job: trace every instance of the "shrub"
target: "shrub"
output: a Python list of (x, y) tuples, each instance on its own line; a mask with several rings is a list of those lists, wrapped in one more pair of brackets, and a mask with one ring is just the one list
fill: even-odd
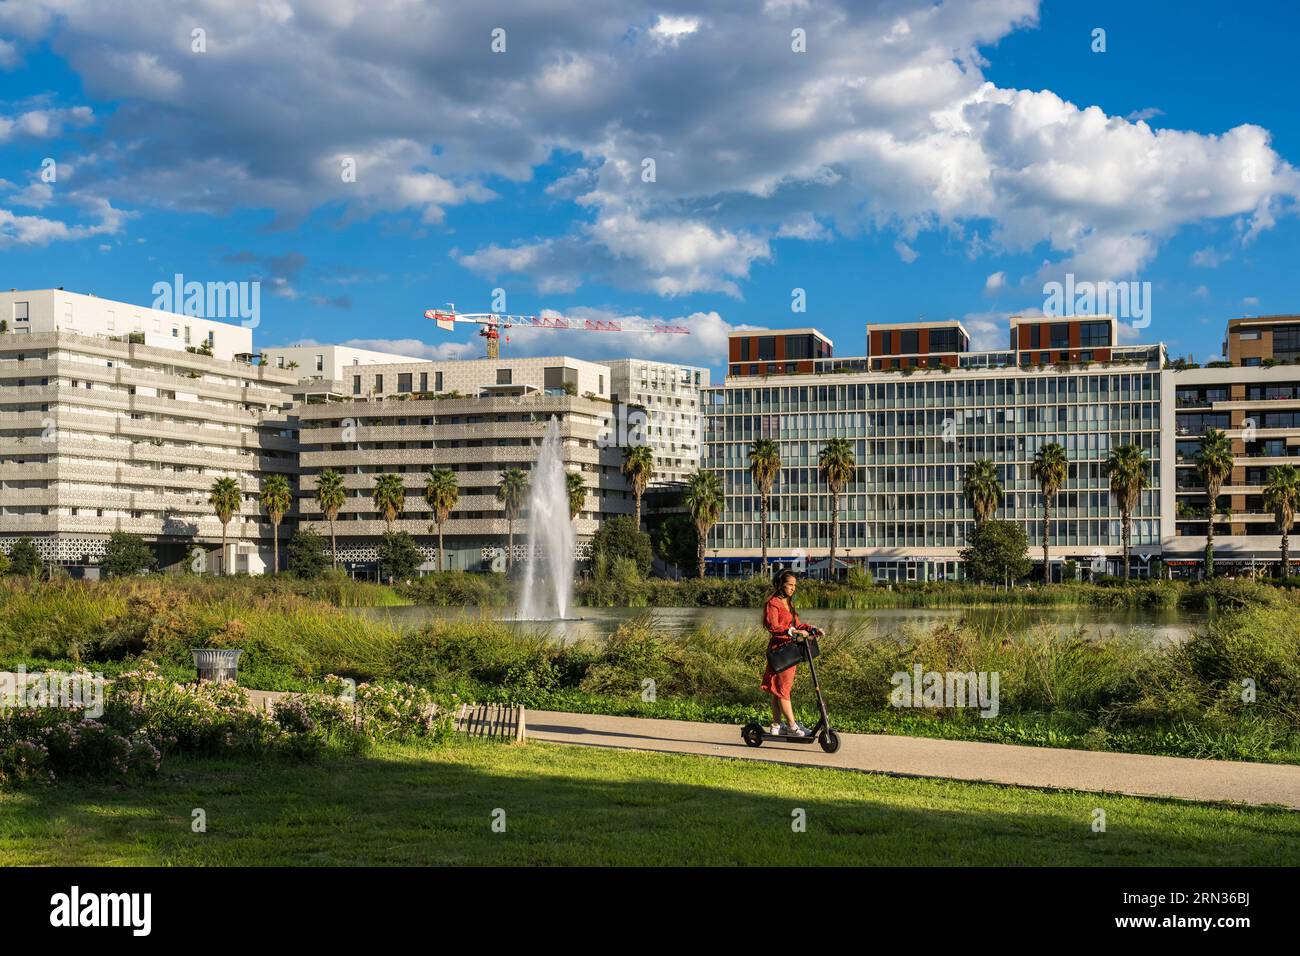
[(330, 559), (327, 554), (325, 539), (311, 528), (300, 528), (295, 531), (286, 548), (286, 566), (289, 572), (304, 580), (313, 580), (320, 577), (330, 566)]
[(26, 536), (15, 542), (9, 554), (9, 574), (33, 576), (39, 575), (43, 568), (43, 563), (39, 553), (31, 539)]
[(653, 559), (653, 549), (649, 536), (636, 527), (633, 518), (621, 514), (603, 522), (592, 540), (592, 558), (602, 555), (612, 564), (617, 558), (626, 558), (633, 561), (640, 575), (648, 575)]
[(400, 581), (413, 577), (424, 560), (424, 556), (408, 532), (386, 532), (377, 549), (382, 575), (391, 581)]
[(124, 532), (113, 532), (106, 543), (104, 556), (99, 565), (102, 573), (107, 577), (125, 577), (135, 575), (154, 568), (157, 563), (156, 555), (139, 534)]

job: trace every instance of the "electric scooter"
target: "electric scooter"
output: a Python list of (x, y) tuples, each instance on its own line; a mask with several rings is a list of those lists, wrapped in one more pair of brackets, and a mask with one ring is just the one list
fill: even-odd
[[(764, 741), (777, 741), (796, 744), (812, 744), (815, 740), (826, 753), (835, 753), (840, 748), (840, 737), (830, 726), (828, 714), (818, 679), (811, 649), (807, 637), (798, 637), (804, 660), (808, 665), (816, 694), (820, 716), (818, 723), (803, 737), (780, 734), (772, 734), (766, 725), (754, 722), (745, 725), (741, 734), (743, 740), (749, 747), (760, 747)], [(825, 634), (819, 628), (809, 627), (804, 629), (814, 637)]]

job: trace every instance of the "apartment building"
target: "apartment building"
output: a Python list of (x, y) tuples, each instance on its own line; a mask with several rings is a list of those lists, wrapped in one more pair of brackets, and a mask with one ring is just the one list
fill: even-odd
[(624, 434), (613, 436), (616, 444), (626, 444), (629, 435), (642, 436), (652, 449), (654, 460), (653, 485), (683, 483), (699, 466), (701, 447), (700, 404), (702, 390), (709, 387), (710, 372), (706, 368), (637, 359), (617, 359), (602, 362), (610, 371), (611, 393)]
[(890, 324), (868, 324), (867, 331), (869, 367), (874, 371), (905, 368), (948, 366), (957, 368), (960, 356), (970, 350), (970, 335), (958, 320)]
[[(705, 449), (702, 466), (720, 472), (728, 498), (722, 519), (708, 538), (706, 557), (718, 570), (755, 571), (760, 547), (759, 500), (748, 472), (748, 447), (758, 437), (778, 441), (784, 465), (772, 497), (770, 556), (777, 560), (825, 560), (829, 552), (832, 501), (816, 469), (820, 449), (833, 436), (849, 440), (856, 454), (857, 473), (841, 498), (838, 556), (887, 580), (927, 580), (960, 576), (959, 556), (975, 519), (961, 489), (966, 470), (978, 458), (993, 458), (1007, 496), (997, 516), (1023, 525), (1032, 546), (1041, 540), (1043, 507), (1030, 467), (1037, 449), (1052, 441), (1064, 446), (1071, 462), (1067, 484), (1058, 496), (1049, 533), (1054, 562), (1070, 560), (1119, 572), (1120, 518), (1101, 467), (1112, 449), (1127, 442), (1139, 445), (1153, 461), (1153, 481), (1133, 516), (1132, 539), (1135, 552), (1160, 554), (1162, 476), (1169, 443), (1162, 441), (1164, 346), (1082, 347), (1094, 333), (1081, 327), (1101, 323), (1114, 343), (1114, 319), (1013, 320), (1012, 329), (1039, 327), (1039, 342), (1064, 342), (1060, 349), (1033, 345), (1033, 331), (1024, 331), (1026, 348), (997, 352), (958, 352), (956, 366), (946, 362), (872, 371), (865, 358), (814, 359), (806, 371), (751, 373), (747, 367), (705, 392)], [(929, 330), (910, 324), (904, 331), (944, 335), (952, 326), (944, 322)], [(1138, 557), (1132, 571), (1142, 575), (1149, 565)]]
[(424, 361), (419, 357), (337, 345), (314, 344), (290, 346), (274, 346), (259, 350), (263, 359), (269, 366), (297, 375), (298, 383), (290, 390), (295, 402), (314, 402), (327, 400), (330, 395), (343, 395), (350, 381), (351, 370), (366, 365), (410, 364)]
[(1165, 461), (1163, 513), (1167, 522), (1163, 548), (1169, 567), (1178, 575), (1202, 574), (1210, 505), (1197, 465), (1201, 437), (1209, 427), (1225, 431), (1233, 449), (1234, 467), (1218, 498), (1215, 522), (1215, 571), (1237, 574), (1263, 570), (1280, 562), (1280, 534), (1262, 496), (1272, 468), (1282, 464), (1300, 465), (1300, 329), (1300, 314), (1230, 319), (1224, 344), (1224, 360), (1199, 368), (1178, 369), (1164, 383), (1165, 427), (1175, 443), (1175, 456)]
[[(251, 329), (56, 291), (0, 294), (0, 316), (8, 331), (0, 334), (0, 548), (8, 552), (19, 537), (31, 537), (45, 559), (81, 572), (96, 565), (110, 532), (140, 533), (157, 551), (163, 563), (258, 573), (270, 565), (272, 527), (259, 512), (258, 495), (264, 476), (279, 473), (293, 481), (297, 471), (296, 426), (284, 391), (294, 377), (252, 363)], [(236, 478), (244, 494), (243, 506), (228, 526), (226, 552), (221, 554), (222, 526), (207, 503), (212, 482), (221, 477)]]
[[(373, 571), (377, 546), (388, 526), (377, 513), (371, 497), (377, 474), (401, 474), (407, 490), (404, 512), (392, 528), (409, 532), (426, 554), (426, 570), (436, 566), (436, 538), (433, 517), (423, 495), (427, 473), (436, 467), (454, 471), (461, 496), (443, 535), (451, 568), (479, 570), (507, 547), (509, 527), (496, 494), (502, 472), (511, 467), (532, 471), (550, 418), (558, 421), (566, 470), (583, 474), (588, 486), (586, 502), (574, 525), (583, 554), (603, 518), (633, 512), (633, 498), (621, 473), (622, 451), (609, 437), (618, 428), (609, 395), (610, 371), (605, 366), (566, 357), (541, 357), (363, 366), (348, 370), (345, 394), (326, 402), (300, 406), (301, 522), (328, 536), (330, 529), (314, 499), (319, 473), (330, 468), (342, 474), (349, 495), (334, 528), (341, 560), (355, 571)], [(514, 559), (524, 559), (527, 549), (521, 521), (516, 526)]]

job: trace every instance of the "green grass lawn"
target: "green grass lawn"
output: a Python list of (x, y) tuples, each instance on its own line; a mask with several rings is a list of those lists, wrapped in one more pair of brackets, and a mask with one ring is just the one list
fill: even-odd
[[(693, 756), (654, 754), (539, 743), (508, 745), (459, 740), (449, 745), (386, 747), (367, 757), (332, 757), (314, 765), (170, 757), (156, 780), (128, 785), (82, 781), (0, 795), (0, 865), (708, 864), (713, 865), (1300, 865), (1300, 813), (1069, 793), (1055, 793), (946, 781), (908, 779)], [(191, 832), (193, 809), (206, 810), (207, 833)], [(1092, 832), (1093, 808), (1106, 810), (1106, 833)], [(806, 833), (792, 832), (792, 811), (806, 810)], [(506, 832), (492, 832), (493, 810), (505, 810)]]

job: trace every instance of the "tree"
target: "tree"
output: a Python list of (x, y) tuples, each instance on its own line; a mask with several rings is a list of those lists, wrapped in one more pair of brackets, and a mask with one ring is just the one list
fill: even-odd
[(967, 540), (967, 546), (960, 554), (968, 578), (983, 583), (1009, 583), (1027, 575), (1033, 566), (1027, 555), (1028, 539), (1024, 529), (1016, 522), (987, 520), (978, 524)]
[(507, 568), (513, 567), (513, 552), (514, 524), (521, 514), (527, 497), (529, 484), (527, 476), (520, 468), (509, 468), (502, 473), (496, 495), (497, 500), (502, 504), (508, 524), (508, 539)]
[(625, 558), (634, 561), (639, 573), (644, 576), (649, 572), (653, 559), (653, 549), (649, 535), (639, 530), (630, 516), (618, 515), (603, 521), (593, 537), (591, 545), (593, 560), (601, 555), (605, 556), (608, 566), (612, 567), (616, 559)]
[(321, 511), (329, 523), (332, 561), (332, 566), (337, 568), (337, 549), (335, 531), (335, 522), (346, 500), (346, 489), (342, 476), (332, 469), (325, 469), (317, 478), (316, 498)]
[(242, 493), (236, 480), (230, 476), (215, 480), (210, 490), (209, 503), (222, 525), (221, 572), (224, 576), (228, 571), (226, 561), (227, 527), (232, 517), (239, 512), (242, 502)]
[(823, 448), (819, 457), (819, 472), (832, 497), (832, 526), (829, 557), (829, 568), (832, 579), (836, 576), (836, 553), (838, 542), (839, 514), (839, 500), (849, 481), (855, 476), (856, 462), (852, 446), (845, 438), (832, 438)]
[(1131, 517), (1139, 502), (1141, 492), (1149, 486), (1148, 472), (1149, 462), (1144, 452), (1137, 445), (1127, 444), (1114, 449), (1104, 465), (1102, 473), (1108, 477), (1110, 491), (1121, 511), (1121, 530), (1123, 561), (1123, 576), (1126, 581), (1130, 576)]
[(286, 547), (286, 567), (289, 572), (299, 578), (308, 580), (317, 578), (323, 573), (328, 562), (322, 537), (311, 528), (299, 527), (291, 537)]
[(99, 563), (101, 573), (107, 577), (125, 577), (135, 575), (143, 571), (152, 570), (156, 564), (156, 557), (141, 535), (127, 532), (113, 532), (106, 543), (104, 556)]
[(375, 485), (372, 492), (373, 505), (386, 522), (388, 535), (393, 532), (392, 524), (397, 517), (403, 514), (405, 505), (405, 488), (403, 480), (399, 474), (378, 474), (375, 479)]
[(782, 464), (779, 447), (776, 442), (770, 439), (756, 439), (752, 444), (749, 451), (750, 475), (760, 496), (761, 516), (760, 532), (763, 576), (767, 577), (769, 570), (768, 550), (769, 542), (769, 512), (772, 487), (778, 477)]
[(976, 526), (992, 518), (1003, 499), (1003, 489), (994, 462), (990, 459), (978, 459), (968, 468), (964, 477), (964, 493), (974, 512)]
[(1205, 571), (1207, 577), (1214, 577), (1214, 523), (1218, 499), (1222, 486), (1231, 475), (1233, 464), (1232, 444), (1224, 431), (1209, 428), (1201, 438), (1197, 461), (1197, 471), (1205, 485), (1208, 499), (1207, 537), (1205, 551)]
[(386, 575), (390, 583), (396, 580), (404, 580), (415, 574), (425, 558), (408, 532), (386, 532), (377, 549), (379, 562), (382, 573)]
[(1289, 577), (1289, 533), (1293, 525), (1297, 509), (1300, 508), (1300, 470), (1293, 465), (1284, 464), (1270, 469), (1263, 495), (1265, 505), (1273, 511), (1276, 525), (1281, 536), (1280, 548), (1281, 568), (1282, 579)]
[(654, 466), (652, 449), (645, 444), (623, 448), (624, 461), (620, 469), (631, 485), (635, 502), (635, 519), (638, 529), (641, 521), (641, 502), (643, 494), (653, 476)]
[(658, 535), (655, 541), (656, 550), (662, 560), (667, 563), (686, 567), (695, 558), (698, 544), (698, 535), (692, 521), (684, 515), (671, 515), (664, 520), (658, 530)]
[(17, 575), (36, 576), (40, 574), (44, 565), (39, 553), (31, 538), (23, 537), (15, 542), (9, 554), (10, 565), (9, 573)]
[(438, 569), (441, 573), (444, 569), (444, 525), (450, 517), (459, 499), (459, 486), (454, 472), (449, 469), (435, 469), (428, 472), (424, 493), (425, 500), (433, 515), (438, 534)]
[(1050, 571), (1049, 548), (1051, 521), (1051, 509), (1055, 497), (1067, 480), (1068, 472), (1068, 460), (1065, 450), (1060, 444), (1053, 442), (1042, 446), (1035, 455), (1031, 468), (1031, 476), (1038, 482), (1043, 499), (1044, 511), (1042, 539), (1043, 561), (1043, 583), (1050, 583), (1051, 579)]
[(273, 573), (278, 573), (280, 567), (278, 541), (278, 533), (282, 519), (292, 504), (292, 493), (287, 479), (283, 475), (275, 474), (268, 477), (263, 487), (261, 498), (261, 504), (273, 526)]
[(571, 520), (576, 520), (580, 514), (585, 503), (587, 494), (587, 484), (581, 472), (566, 472), (565, 478), (569, 509)]
[(706, 470), (697, 470), (689, 477), (684, 502), (694, 524), (698, 536), (697, 545), (698, 577), (703, 579), (705, 575), (705, 548), (709, 532), (721, 516), (725, 503), (725, 499), (722, 482), (717, 473)]

